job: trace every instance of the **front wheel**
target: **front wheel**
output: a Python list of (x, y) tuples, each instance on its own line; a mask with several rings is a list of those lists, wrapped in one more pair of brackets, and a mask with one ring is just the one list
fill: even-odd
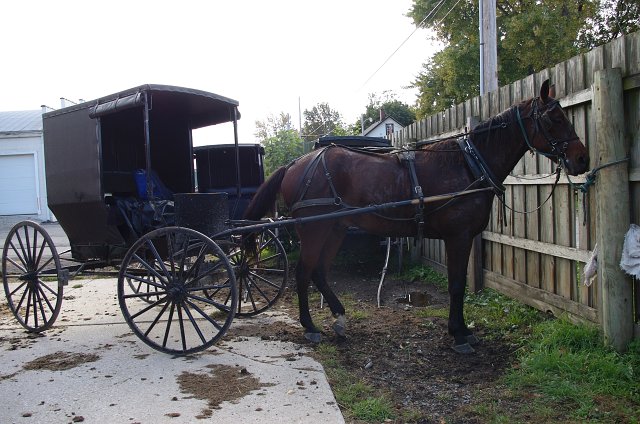
[[(180, 227), (166, 227), (147, 233), (132, 246), (124, 257), (118, 277), (118, 297), (123, 316), (134, 333), (147, 344), (156, 350), (177, 355), (191, 354), (208, 348), (224, 335), (233, 320), (238, 300), (238, 295), (234, 272), (226, 256), (215, 242), (197, 231)], [(213, 297), (204, 293), (217, 293)]]
[(9, 307), (20, 324), (29, 331), (38, 333), (48, 329), (53, 325), (60, 311), (63, 295), (63, 287), (66, 282), (66, 273), (62, 270), (59, 256), (51, 238), (44, 228), (35, 222), (23, 221), (13, 226), (7, 235), (2, 256), (2, 276), (4, 288)]

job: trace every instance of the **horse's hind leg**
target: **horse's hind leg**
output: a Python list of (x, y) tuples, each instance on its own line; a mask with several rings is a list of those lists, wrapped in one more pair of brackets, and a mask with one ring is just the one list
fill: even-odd
[(467, 267), (472, 241), (471, 237), (462, 236), (455, 238), (445, 240), (445, 244), (448, 263), (448, 287), (450, 298), (450, 307), (448, 327), (448, 333), (454, 337), (455, 343), (453, 347), (456, 352), (465, 354), (475, 352), (471, 345), (478, 344), (478, 340), (467, 327), (464, 321), (463, 308), (466, 285)]
[(331, 226), (324, 223), (310, 223), (296, 228), (301, 242), (300, 255), (296, 270), (296, 287), (298, 296), (299, 308), (299, 317), (301, 325), (305, 328), (305, 338), (314, 343), (318, 343), (322, 340), (320, 331), (313, 322), (309, 309), (308, 292), (310, 281), (313, 277), (316, 281), (318, 273), (317, 269), (322, 267), (322, 262), (321, 260), (326, 242), (331, 233)]

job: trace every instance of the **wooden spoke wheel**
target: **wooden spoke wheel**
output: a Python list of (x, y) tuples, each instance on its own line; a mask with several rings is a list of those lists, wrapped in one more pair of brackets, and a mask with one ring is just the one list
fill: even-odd
[(2, 276), (4, 288), (9, 307), (20, 324), (31, 332), (41, 332), (51, 327), (55, 321), (60, 311), (63, 295), (63, 286), (66, 282), (65, 274), (62, 270), (59, 256), (51, 238), (41, 225), (27, 220), (13, 226), (7, 235), (2, 256)]
[(159, 292), (160, 290), (157, 278), (151, 271), (142, 267), (141, 263), (133, 263), (129, 272), (141, 278), (137, 279), (126, 276), (126, 280), (133, 293), (140, 294), (139, 300), (140, 299), (148, 303), (156, 302), (160, 297)]
[(286, 253), (282, 244), (271, 230), (266, 230), (253, 236), (252, 243), (243, 242), (236, 245), (228, 254), (230, 262), (234, 268), (240, 296), (235, 316), (247, 317), (256, 315), (270, 308), (282, 295), (286, 286), (288, 275), (288, 262)]
[(118, 277), (118, 297), (123, 316), (134, 333), (148, 345), (160, 351), (177, 355), (186, 355), (203, 350), (213, 345), (228, 329), (234, 317), (238, 299), (238, 294), (234, 271), (226, 256), (216, 243), (197, 231), (180, 227), (167, 227), (152, 231), (136, 241), (124, 257)]

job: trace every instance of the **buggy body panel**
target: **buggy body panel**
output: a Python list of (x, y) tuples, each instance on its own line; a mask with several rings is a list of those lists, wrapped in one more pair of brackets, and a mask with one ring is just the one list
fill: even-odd
[[(154, 200), (171, 200), (171, 193), (191, 193), (195, 191), (192, 130), (207, 126), (236, 121), (239, 117), (237, 100), (199, 90), (174, 86), (146, 84), (76, 105), (43, 114), (44, 145), (49, 206), (67, 235), (71, 244), (73, 257), (80, 260), (101, 259), (109, 261), (121, 259), (126, 249), (142, 234), (132, 234), (123, 220), (119, 205), (122, 199), (149, 201), (144, 206), (151, 206), (151, 216), (157, 210)], [(154, 178), (165, 188), (162, 195), (155, 191), (152, 182)], [(135, 173), (142, 174), (143, 182), (136, 181)]]

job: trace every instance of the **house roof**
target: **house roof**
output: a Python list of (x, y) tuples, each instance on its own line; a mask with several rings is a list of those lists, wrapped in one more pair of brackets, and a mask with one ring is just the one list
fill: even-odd
[(29, 110), (25, 111), (12, 111), (0, 112), (0, 133), (14, 133), (27, 132), (42, 131), (43, 127), (42, 122), (42, 110)]

